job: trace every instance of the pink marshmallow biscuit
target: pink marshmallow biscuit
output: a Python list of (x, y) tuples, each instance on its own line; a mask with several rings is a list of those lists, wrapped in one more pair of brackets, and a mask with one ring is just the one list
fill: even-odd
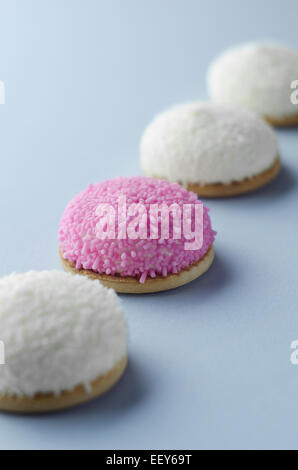
[[(96, 212), (99, 204), (110, 204), (117, 212), (119, 198), (125, 196), (127, 204), (140, 203), (145, 206), (148, 214), (150, 205), (165, 203), (169, 206), (175, 203), (181, 207), (185, 204), (201, 204), (196, 195), (184, 189), (178, 184), (147, 177), (119, 177), (101, 183), (91, 184), (83, 191), (73, 198), (67, 206), (60, 222), (59, 234), (60, 246), (63, 258), (75, 264), (77, 270), (82, 268), (109, 275), (131, 276), (144, 283), (149, 275), (152, 279), (158, 275), (167, 276), (168, 273), (178, 273), (182, 270), (198, 262), (206, 253), (214, 240), (216, 232), (212, 230), (207, 206), (203, 208), (203, 246), (197, 250), (186, 250), (184, 243), (188, 241), (181, 232), (181, 239), (173, 239), (173, 223), (169, 228), (169, 239), (160, 238), (160, 218), (158, 223), (159, 229), (157, 239), (151, 239), (148, 226), (148, 239), (132, 239), (128, 237), (121, 239), (117, 239), (118, 227), (117, 216), (115, 221), (116, 233), (116, 238), (99, 239), (97, 233), (97, 225), (99, 218)], [(134, 217), (127, 217), (128, 221)]]

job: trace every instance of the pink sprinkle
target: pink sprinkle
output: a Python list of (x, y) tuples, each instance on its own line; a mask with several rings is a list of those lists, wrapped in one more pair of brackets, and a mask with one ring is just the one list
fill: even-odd
[(79, 269), (77, 270), (81, 269), (81, 267), (82, 265), (80, 260), (78, 259), (77, 258), (76, 265), (76, 269)]
[(92, 270), (95, 271), (97, 271), (98, 267), (99, 269), (100, 263), (100, 257), (97, 257), (95, 261), (92, 266)]
[(147, 271), (144, 271), (141, 276), (139, 282), (141, 283), (145, 283), (147, 276)]

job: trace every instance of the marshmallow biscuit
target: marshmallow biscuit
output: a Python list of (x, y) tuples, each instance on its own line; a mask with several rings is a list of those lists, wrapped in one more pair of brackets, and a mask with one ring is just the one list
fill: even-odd
[(113, 290), (107, 289), (96, 282), (80, 276), (75, 276), (59, 271), (46, 271), (36, 272), (32, 271), (22, 274), (11, 274), (0, 279), (0, 338), (5, 346), (5, 364), (0, 366), (0, 409), (5, 411), (24, 412), (38, 412), (58, 410), (89, 400), (109, 389), (120, 377), (125, 369), (127, 358), (127, 336), (126, 323), (116, 295)]
[(298, 105), (291, 101), (293, 91), (294, 81), (298, 81), (298, 51), (277, 45), (271, 44), (249, 43), (229, 49), (212, 62), (208, 72), (208, 86), (211, 98), (214, 102), (243, 106), (260, 114), (272, 124), (277, 126), (298, 124)]
[(188, 189), (202, 196), (217, 197), (234, 195), (253, 190), (265, 184), (275, 177), (279, 170), (278, 148), (276, 138), (272, 129), (260, 118), (255, 113), (226, 105), (221, 105), (209, 102), (205, 103), (196, 102), (176, 106), (158, 115), (147, 128), (142, 136), (140, 149), (141, 167), (146, 175), (178, 182)]
[[(72, 199), (66, 208), (61, 220), (59, 229), (60, 255), (63, 267), (70, 272), (86, 275), (93, 279), (98, 279), (105, 285), (114, 289), (118, 292), (140, 294), (171, 289), (185, 284), (202, 275), (211, 265), (214, 257), (212, 244), (215, 238), (207, 208), (197, 198), (196, 194), (187, 191), (178, 184), (147, 177), (133, 177), (127, 178), (119, 177), (114, 179), (91, 185)], [(196, 239), (196, 207), (202, 209), (202, 243), (185, 247), (192, 236)], [(192, 211), (186, 217), (194, 227), (193, 235), (184, 232), (183, 212), (188, 206)], [(159, 212), (151, 219), (150, 210), (161, 208), (164, 204), (167, 210), (164, 216)], [(101, 224), (106, 227), (106, 232), (100, 235), (98, 229)], [(173, 216), (172, 207), (180, 217)], [(98, 208), (103, 208), (104, 212), (99, 215)], [(122, 203), (124, 197), (126, 206), (124, 210)], [(107, 210), (110, 214), (108, 222), (106, 218)], [(151, 220), (155, 222), (155, 226), (151, 225)], [(143, 234), (139, 232), (143, 225)], [(162, 227), (168, 227), (164, 232)]]

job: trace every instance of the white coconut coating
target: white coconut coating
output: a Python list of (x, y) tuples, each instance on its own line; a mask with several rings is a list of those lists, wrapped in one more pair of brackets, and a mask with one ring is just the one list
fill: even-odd
[(158, 115), (145, 131), (141, 140), (141, 165), (145, 174), (182, 183), (212, 184), (217, 183), (229, 183), (257, 175), (272, 166), (277, 156), (277, 141), (273, 130), (261, 119), (254, 113), (233, 107), (211, 103), (198, 103), (186, 104), (174, 107)]
[(240, 105), (266, 116), (274, 118), (281, 118), (298, 114), (298, 106), (291, 102), (291, 83), (298, 78), (298, 51), (277, 45), (269, 44), (250, 43), (230, 49), (217, 58), (210, 66), (208, 74), (208, 86), (210, 94), (212, 100), (221, 103)]
[(59, 271), (47, 271), (35, 272), (31, 271), (23, 274), (11, 274), (0, 279), (0, 339), (5, 343), (5, 365), (0, 365), (0, 394), (33, 396), (37, 393), (58, 393), (62, 391), (71, 390), (78, 385), (83, 385), (88, 389), (90, 382), (111, 370), (119, 360), (126, 355), (127, 341), (126, 323), (116, 295), (113, 290), (105, 288), (98, 282), (79, 275), (73, 275)]

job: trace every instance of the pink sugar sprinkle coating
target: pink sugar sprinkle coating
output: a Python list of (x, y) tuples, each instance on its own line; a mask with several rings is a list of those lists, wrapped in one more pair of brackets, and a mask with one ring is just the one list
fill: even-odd
[[(91, 184), (83, 191), (73, 198), (67, 206), (60, 222), (59, 234), (60, 246), (63, 257), (71, 262), (75, 263), (77, 269), (83, 268), (110, 275), (132, 276), (139, 279), (143, 284), (148, 276), (153, 278), (157, 275), (167, 276), (168, 273), (177, 273), (200, 260), (206, 253), (214, 240), (216, 232), (212, 230), (208, 213), (209, 209), (204, 206), (203, 219), (203, 244), (200, 250), (185, 250), (184, 245), (186, 241), (182, 233), (181, 239), (171, 239), (172, 227), (170, 227), (170, 239), (129, 239), (99, 239), (96, 235), (96, 225), (99, 217), (94, 213), (100, 203), (107, 203), (111, 205), (117, 210), (119, 197), (125, 195), (127, 200), (127, 204), (136, 203), (144, 204), (149, 214), (149, 204), (160, 204), (165, 203), (170, 205), (176, 202), (181, 208), (183, 204), (197, 204), (202, 202), (197, 199), (197, 195), (182, 188), (179, 184), (146, 177), (119, 177), (101, 183)], [(116, 231), (118, 226), (116, 217)]]

